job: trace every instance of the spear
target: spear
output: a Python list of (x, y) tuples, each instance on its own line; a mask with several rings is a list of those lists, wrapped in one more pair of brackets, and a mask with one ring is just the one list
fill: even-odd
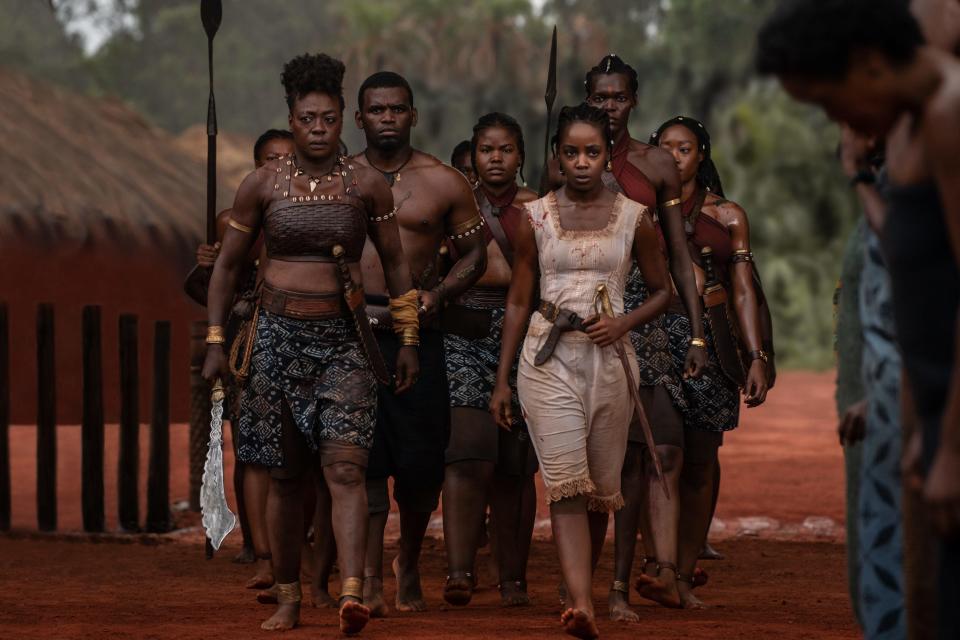
[(216, 240), (216, 144), (217, 128), (213, 78), (213, 39), (220, 25), (222, 17), (222, 5), (221, 0), (201, 0), (200, 4), (201, 20), (207, 36), (208, 50), (209, 91), (207, 121), (207, 176), (206, 239), (207, 244), (214, 244)]
[(543, 164), (539, 191), (542, 198), (549, 190), (549, 159), (552, 113), (557, 93), (556, 85), (557, 73), (557, 27), (554, 26), (550, 53), (547, 85), (545, 95), (545, 101), (547, 109), (547, 114), (544, 147)]

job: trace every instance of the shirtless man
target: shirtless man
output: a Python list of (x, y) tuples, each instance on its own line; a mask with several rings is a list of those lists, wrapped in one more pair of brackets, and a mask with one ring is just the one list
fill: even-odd
[[(368, 148), (353, 158), (353, 163), (379, 170), (392, 188), (403, 249), (420, 295), (421, 326), (420, 349), (421, 376), (410, 391), (400, 396), (381, 388), (378, 400), (378, 419), (367, 474), (370, 525), (365, 570), (364, 599), (374, 617), (387, 615), (382, 586), (383, 536), (389, 510), (387, 478), (394, 477), (394, 498), (399, 506), (401, 532), (399, 553), (392, 564), (397, 581), (396, 608), (401, 611), (423, 611), (426, 607), (421, 589), (418, 565), (423, 538), (432, 512), (436, 509), (444, 477), (445, 453), (450, 431), (448, 388), (438, 314), (448, 300), (456, 299), (479, 279), (487, 266), (482, 223), (470, 185), (460, 173), (431, 156), (410, 147), (410, 133), (418, 121), (412, 91), (406, 79), (393, 72), (378, 72), (366, 79), (359, 89), (356, 125), (364, 131)], [(369, 245), (364, 251), (362, 265), (365, 289), (372, 302), (386, 293), (383, 270), (376, 253)], [(447, 237), (452, 241), (459, 259), (442, 282), (437, 273), (439, 248)], [(377, 332), (384, 359), (391, 362), (399, 344), (391, 331)]]

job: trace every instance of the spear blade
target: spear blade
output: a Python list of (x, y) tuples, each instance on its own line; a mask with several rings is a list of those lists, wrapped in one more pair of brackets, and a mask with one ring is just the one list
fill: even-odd
[(222, 17), (222, 4), (221, 0), (201, 0), (201, 19), (208, 38), (212, 40), (218, 29), (221, 23)]
[(545, 195), (549, 188), (549, 149), (551, 134), (551, 125), (552, 113), (557, 94), (557, 29), (556, 24), (553, 30), (549, 60), (548, 75), (546, 90), (544, 96), (547, 110), (542, 171), (539, 191), (541, 196)]

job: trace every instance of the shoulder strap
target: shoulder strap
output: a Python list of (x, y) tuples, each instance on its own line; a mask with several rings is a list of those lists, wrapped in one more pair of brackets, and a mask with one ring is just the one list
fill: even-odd
[(613, 173), (608, 171), (604, 171), (601, 176), (603, 185), (609, 190), (613, 192), (622, 194), (624, 191)]
[(350, 195), (359, 198), (361, 197), (359, 192), (358, 183), (355, 176), (355, 170), (353, 164), (346, 158), (344, 158), (341, 165), (340, 171), (344, 186), (345, 195)]
[(698, 266), (703, 267), (700, 254), (700, 250), (693, 244), (692, 239), (694, 232), (697, 219), (700, 215), (707, 196), (707, 191), (704, 189), (699, 189), (693, 197), (693, 206), (689, 218), (684, 218), (684, 229), (687, 236), (690, 253), (694, 263)]
[(513, 267), (513, 252), (511, 246), (499, 219), (500, 213), (500, 209), (493, 206), (488, 199), (482, 189), (478, 188), (476, 197), (481, 214), (500, 250), (506, 259), (511, 268)]

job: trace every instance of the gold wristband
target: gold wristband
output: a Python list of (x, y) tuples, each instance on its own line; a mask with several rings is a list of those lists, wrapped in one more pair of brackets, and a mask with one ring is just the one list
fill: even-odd
[(665, 209), (676, 205), (680, 205), (682, 201), (680, 198), (676, 198), (665, 202), (661, 204), (661, 208)]
[(701, 338), (691, 338), (689, 343), (691, 347), (706, 348), (706, 343), (705, 339)]
[(419, 334), (417, 328), (411, 327), (407, 327), (403, 329), (401, 336), (401, 346), (420, 346)]
[(228, 221), (228, 225), (233, 228), (241, 232), (246, 233), (251, 233), (254, 229), (252, 227), (244, 225), (238, 222), (231, 217)]
[(223, 326), (217, 325), (211, 325), (207, 328), (206, 343), (209, 344), (223, 344), (226, 342), (226, 338)]

